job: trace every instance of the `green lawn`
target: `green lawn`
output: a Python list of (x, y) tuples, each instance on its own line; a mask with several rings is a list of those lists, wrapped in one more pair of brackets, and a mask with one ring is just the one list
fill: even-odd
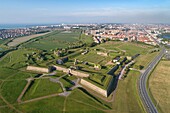
[(16, 80), (12, 81), (7, 81), (3, 82), (3, 83), (1, 87), (1, 93), (4, 98), (9, 102), (11, 103), (15, 103), (18, 97), (24, 88), (27, 82), (24, 80)]
[(0, 106), (2, 106), (6, 105), (6, 104), (0, 97)]
[(43, 50), (48, 50), (48, 51), (52, 49), (61, 48), (65, 48), (69, 46), (71, 46), (75, 44), (75, 46), (78, 42), (79, 40), (80, 32), (78, 31), (73, 32), (75, 31), (73, 31), (69, 33), (65, 32), (63, 32), (55, 31), (51, 33), (46, 35), (39, 38), (38, 37), (36, 41), (31, 41), (23, 45), (26, 47), (31, 48), (35, 48)]
[(10, 69), (4, 68), (0, 68), (0, 79), (2, 79), (2, 80), (7, 78), (10, 77), (11, 77), (17, 73), (17, 70)]
[(72, 84), (72, 80), (76, 80), (77, 78), (74, 76), (68, 76), (68, 75), (60, 79), (60, 80), (63, 84), (65, 88), (69, 88), (75, 86)]
[(139, 53), (140, 54), (145, 54), (147, 53), (149, 49), (153, 49), (155, 47), (144, 44), (140, 44), (128, 42), (115, 42), (111, 41), (113, 42), (109, 42), (102, 44), (101, 44), (95, 47), (95, 48), (100, 49), (107, 50), (107, 51), (111, 50), (120, 51), (124, 51), (126, 56), (132, 56)]
[(18, 113), (16, 111), (8, 107), (4, 107), (0, 108), (0, 113)]
[(78, 89), (76, 89), (71, 93), (72, 94), (68, 96), (66, 100), (65, 109), (66, 109), (66, 113), (88, 113), (86, 112), (91, 113), (104, 113), (103, 110), (110, 110), (102, 104), (97, 101), (96, 100), (85, 93)]
[(72, 93), (73, 94), (69, 95), (68, 100), (70, 99), (71, 100), (76, 100), (81, 102), (87, 105), (96, 108), (94, 107), (99, 108), (100, 108), (104, 110), (106, 110), (110, 109), (103, 104), (102, 105), (102, 101), (101, 103), (97, 98), (93, 98), (89, 95), (86, 94), (86, 93), (79, 89), (75, 89)]
[(142, 113), (144, 112), (142, 108), (142, 106), (139, 95), (138, 94), (137, 85), (137, 81), (139, 77), (140, 73), (136, 71), (130, 71), (126, 78), (123, 80), (119, 81), (114, 101), (112, 105), (113, 112), (120, 113)]
[(81, 61), (85, 61), (93, 63), (99, 64), (106, 59), (107, 59), (108, 62), (110, 60), (106, 58), (108, 57), (106, 57), (99, 55), (98, 55), (96, 51), (90, 51), (90, 52), (84, 55), (80, 55), (77, 57), (75, 58)]
[(25, 54), (31, 53), (34, 51), (24, 49), (20, 49), (9, 53), (2, 58), (2, 60), (0, 60), (0, 67), (5, 67), (12, 68), (16, 69), (21, 68), (27, 65), (26, 64), (25, 62), (27, 61), (27, 56), (26, 58)]
[(144, 55), (140, 55), (136, 60), (136, 64), (135, 62), (134, 66), (136, 65), (140, 66), (138, 65), (144, 66), (145, 69), (151, 61), (156, 57), (156, 54), (157, 56), (159, 52), (155, 52), (153, 53), (149, 53)]
[(18, 71), (15, 75), (9, 78), (10, 79), (14, 80), (17, 79), (25, 79), (36, 76), (36, 74), (29, 73), (20, 71)]
[(64, 101), (65, 98), (63, 97), (51, 97), (53, 98), (49, 98), (41, 100), (28, 103), (15, 106), (19, 109), (19, 110), (25, 113), (63, 113)]
[(55, 71), (57, 72), (56, 75), (50, 76), (53, 78), (57, 78), (63, 75), (65, 75), (65, 73), (61, 71)]
[(93, 98), (85, 94), (85, 93), (78, 89), (75, 89), (67, 98), (59, 96), (45, 99), (28, 103), (19, 105), (16, 105), (16, 108), (21, 111), (23, 112), (30, 113), (63, 113), (63, 110), (66, 113), (100, 113), (104, 113), (103, 109), (104, 110), (110, 110), (110, 109), (106, 107), (101, 103), (97, 101)]
[[(75, 89), (67, 98), (63, 97), (58, 97), (60, 96), (45, 99), (28, 103), (23, 104), (19, 105), (15, 105), (15, 107), (19, 110), (23, 112), (30, 113), (36, 112), (53, 113), (63, 113), (63, 111), (66, 113), (113, 113), (113, 112), (120, 113), (142, 113), (144, 112), (137, 92), (137, 80), (139, 76), (139, 73), (135, 71), (130, 71), (130, 72), (127, 77), (123, 80), (119, 82), (118, 89), (117, 89), (115, 97), (114, 102), (110, 103), (104, 102), (100, 99), (91, 95), (90, 93), (86, 93), (79, 89)], [(6, 110), (8, 109), (2, 108)], [(1, 107), (0, 112), (2, 109)], [(13, 111), (10, 112), (13, 113)]]
[(72, 84), (68, 81), (63, 78), (60, 79), (60, 80), (63, 84), (65, 88), (70, 88), (75, 85)]
[(23, 100), (27, 100), (43, 96), (46, 96), (51, 94), (60, 93), (62, 92), (62, 88), (61, 88), (60, 84), (51, 82), (49, 79), (38, 79), (40, 80), (35, 80), (30, 88), (29, 90), (28, 88), (28, 90), (24, 96)]
[(92, 36), (88, 36), (84, 34), (82, 34), (80, 40), (84, 42), (88, 45), (90, 45), (93, 41), (93, 40)]
[(100, 110), (97, 108), (90, 107), (92, 106), (87, 104), (86, 103), (81, 101), (79, 102), (80, 101), (76, 101), (69, 99), (68, 100), (66, 104), (67, 108), (66, 106), (66, 113), (104, 113), (104, 111)]

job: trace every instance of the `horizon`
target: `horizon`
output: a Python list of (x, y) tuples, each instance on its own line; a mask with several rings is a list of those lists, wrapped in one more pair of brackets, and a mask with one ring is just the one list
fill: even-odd
[(14, 0), (12, 1), (8, 0), (4, 1), (0, 0), (2, 6), (0, 8), (1, 8), (0, 13), (1, 17), (0, 20), (0, 24), (41, 24), (64, 23), (69, 24), (78, 23), (114, 23), (132, 23), (153, 24), (151, 23), (158, 24), (169, 24), (170, 22), (170, 9), (169, 4), (170, 6), (170, 1), (166, 0), (149, 0), (151, 1), (145, 0), (140, 1), (138, 0), (122, 0), (118, 1), (108, 0), (99, 0), (101, 1), (94, 0), (92, 1), (88, 0), (84, 1), (76, 0), (69, 0), (57, 1), (53, 0), (45, 1), (35, 0), (37, 1), (29, 0), (24, 1), (18, 0)]

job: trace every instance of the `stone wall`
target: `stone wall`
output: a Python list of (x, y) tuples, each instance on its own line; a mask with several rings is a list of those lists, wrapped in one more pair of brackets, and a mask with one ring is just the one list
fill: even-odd
[(73, 70), (68, 69), (63, 67), (54, 65), (54, 66), (56, 69), (57, 70), (62, 71), (66, 73), (70, 73), (75, 76), (82, 77), (88, 77), (90, 75), (82, 72), (81, 72)]
[(81, 79), (80, 82), (81, 84), (88, 88), (89, 88), (98, 93), (105, 97), (109, 96), (107, 95), (107, 91), (101, 88), (96, 86), (89, 82), (83, 79)]
[(56, 69), (57, 70), (62, 71), (66, 73), (69, 73), (69, 69), (62, 67), (54, 65), (53, 65)]
[[(109, 97), (107, 96), (111, 94), (113, 90), (115, 90), (117, 83), (117, 79), (113, 77), (112, 78), (107, 89), (105, 90), (87, 81), (83, 79), (80, 80), (80, 84), (81, 84), (86, 87), (92, 90), (105, 97)], [(85, 77), (89, 77), (89, 74), (83, 73), (78, 71), (72, 70), (59, 66), (54, 65), (54, 66), (56, 69), (57, 70), (62, 71), (68, 73), (69, 72), (75, 76), (82, 77), (82, 78)], [(110, 76), (109, 74), (108, 76)]]
[(77, 71), (71, 70), (71, 74), (76, 75), (74, 76), (85, 77), (89, 77), (89, 74), (84, 73)]
[(49, 69), (47, 68), (38, 67), (32, 66), (27, 66), (26, 70), (40, 72), (45, 73), (49, 73)]

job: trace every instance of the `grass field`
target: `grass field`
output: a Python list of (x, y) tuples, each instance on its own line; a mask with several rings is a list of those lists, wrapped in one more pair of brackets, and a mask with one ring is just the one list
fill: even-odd
[(72, 88), (70, 87), (74, 86), (71, 81), (78, 79), (74, 76), (68, 76), (68, 75), (60, 79), (60, 80), (63, 84), (66, 89), (68, 88)]
[(73, 46), (74, 44), (76, 45), (78, 43), (80, 35), (80, 32), (79, 31), (75, 32), (77, 31), (73, 32), (63, 32), (55, 31), (43, 37), (37, 38), (37, 40), (36, 41), (32, 41), (28, 43), (27, 43), (23, 46), (30, 48), (35, 48), (43, 50), (48, 50), (48, 51), (52, 49), (61, 48), (65, 48), (69, 46)]
[(126, 56), (132, 56), (136, 54), (145, 54), (147, 53), (149, 49), (153, 49), (155, 47), (143, 44), (140, 44), (128, 42), (118, 42), (120, 41), (116, 42), (112, 41), (113, 42), (110, 42), (99, 45), (96, 47), (95, 48), (107, 50), (107, 51), (110, 50), (120, 51), (124, 51)]
[(86, 112), (91, 113), (104, 113), (104, 110), (110, 110), (103, 105), (81, 91), (76, 89), (71, 95), (69, 95), (65, 101), (66, 101), (65, 107), (66, 113), (88, 113)]
[(23, 111), (25, 113), (63, 113), (64, 103), (64, 101), (65, 97), (52, 97), (54, 98), (50, 98), (41, 100), (28, 103), (24, 104), (18, 105), (15, 107), (17, 108), (21, 111)]
[(0, 113), (17, 113), (15, 110), (11, 109), (9, 108), (11, 107), (6, 106), (8, 107), (4, 107), (0, 108)]
[(7, 39), (0, 39), (0, 45), (8, 41)]
[(85, 61), (94, 63), (99, 64), (100, 63), (108, 57), (106, 57), (96, 54), (98, 53), (94, 51), (91, 51), (85, 55), (80, 55), (77, 57), (75, 58), (81, 61)]
[(151, 61), (151, 60), (155, 58), (156, 56), (156, 54), (157, 56), (159, 52), (155, 52), (153, 53), (149, 53), (144, 55), (140, 55), (136, 60), (136, 61), (135, 65), (139, 65), (144, 66), (144, 69)]
[(93, 40), (92, 36), (88, 36), (84, 34), (82, 34), (80, 40), (84, 42), (88, 45), (92, 43), (93, 41)]
[(51, 82), (49, 79), (38, 79), (40, 80), (35, 80), (32, 85), (26, 93), (23, 99), (23, 100), (27, 100), (39, 97), (48, 95), (57, 93), (61, 93), (62, 91), (60, 84)]
[[(0, 80), (1, 88), (0, 92), (2, 97), (10, 103), (10, 105), (15, 107), (19, 110), (25, 113), (88, 113), (126, 113), (144, 113), (143, 108), (137, 90), (137, 81), (139, 77), (140, 73), (136, 71), (130, 71), (127, 76), (124, 80), (119, 81), (115, 96), (114, 101), (109, 103), (93, 95), (93, 92), (88, 92), (80, 88), (78, 89), (74, 89), (68, 97), (59, 96), (46, 98), (41, 100), (34, 100), (27, 103), (16, 104), (16, 100), (20, 94), (27, 83), (26, 78), (34, 77), (36, 75), (24, 71), (24, 67), (28, 61), (28, 56), (33, 57), (33, 60), (42, 55), (36, 55), (32, 53), (40, 54), (32, 49), (33, 50), (23, 49), (19, 49), (9, 53), (3, 57), (0, 61)], [(143, 65), (147, 65), (148, 61), (152, 59), (157, 53), (147, 54), (149, 50), (155, 47), (142, 44), (117, 42), (113, 41), (98, 45), (92, 48), (89, 48), (90, 52), (84, 55), (77, 54), (77, 56), (69, 58), (69, 62), (64, 65), (73, 65), (74, 58), (84, 61), (100, 64), (103, 66), (101, 70), (95, 70), (93, 64), (86, 65), (80, 62), (75, 66), (80, 66), (82, 70), (88, 72), (93, 75), (92, 79), (97, 82), (103, 84), (102, 88), (106, 88), (112, 76), (105, 74), (110, 70), (114, 64), (110, 66), (105, 66), (105, 64), (113, 59), (117, 55), (126, 56), (130, 55), (134, 55), (138, 53), (142, 54), (137, 63)], [(66, 47), (80, 40), (86, 40), (90, 44), (91, 40), (90, 38), (80, 37), (80, 32), (62, 32), (56, 31), (40, 37), (31, 40), (22, 45), (27, 47), (48, 50), (54, 49), (60, 47)], [(57, 94), (63, 91), (60, 84), (52, 82), (49, 79), (45, 78), (35, 80), (28, 89), (22, 99), (23, 101), (37, 98), (38, 97), (47, 96), (53, 94)], [(63, 83), (64, 87), (70, 87), (74, 86), (70, 83), (70, 80), (74, 80), (78, 78), (72, 76), (68, 77), (59, 79)], [(14, 113), (15, 111), (11, 109), (8, 104), (6, 107), (2, 107), (4, 103), (2, 98), (0, 96), (0, 112), (7, 112)], [(103, 49), (100, 51), (104, 51), (112, 53), (107, 57), (96, 54), (95, 48)], [(58, 77), (66, 73), (56, 71), (58, 72), (53, 78)], [(125, 55), (121, 55), (121, 51), (126, 51)], [(51, 61), (48, 58), (45, 62)], [(49, 52), (50, 55), (53, 52)], [(43, 61), (38, 61), (43, 63)], [(101, 74), (101, 76), (98, 75)]]
[[(118, 52), (118, 53), (111, 53), (109, 52), (111, 57), (113, 58), (118, 55), (124, 56), (133, 56), (137, 54), (140, 54), (140, 56), (139, 56), (135, 59), (136, 61), (135, 65), (139, 65), (138, 66), (140, 65), (144, 67), (145, 68), (148, 64), (159, 52), (149, 53), (149, 50), (151, 50), (155, 47), (154, 46), (146, 45), (147, 44), (142, 44), (127, 42), (121, 42), (117, 41), (119, 42), (110, 42), (99, 45), (93, 48), (95, 48), (100, 49), (108, 51), (110, 51), (114, 50)], [(122, 51), (126, 53), (123, 55), (121, 55), (119, 52)]]
[(20, 71), (7, 68), (0, 68), (0, 80), (6, 80), (4, 79), (13, 80), (23, 80), (30, 77), (33, 77), (37, 74), (33, 74), (25, 72)]
[(27, 80), (16, 80), (12, 81), (6, 81), (2, 84), (1, 89), (1, 93), (4, 98), (9, 102), (11, 103), (15, 103), (18, 97), (24, 88), (27, 82), (25, 81)]
[(143, 113), (144, 111), (143, 112), (141, 101), (140, 103), (140, 98), (138, 94), (137, 87), (137, 81), (139, 77), (140, 73), (136, 71), (130, 71), (126, 78), (123, 80), (119, 81), (115, 97), (114, 102), (112, 105), (113, 112), (120, 113)]
[[(87, 113), (85, 112), (94, 113), (114, 113), (112, 112), (121, 113), (128, 113), (126, 112), (134, 113), (139, 112), (137, 113), (143, 112), (143, 111), (139, 98), (137, 94), (137, 85), (136, 87), (137, 80), (139, 76), (139, 72), (131, 71), (125, 79), (119, 82), (118, 89), (117, 89), (114, 102), (112, 103), (103, 102), (103, 101), (89, 94), (82, 91), (83, 90), (76, 89), (67, 97), (54, 97), (32, 102), (19, 105), (15, 105), (15, 107), (19, 110), (23, 112), (30, 113), (34, 112), (55, 113), (81, 113)], [(33, 91), (35, 93), (32, 95), (40, 95), (38, 96), (48, 95), (50, 92), (55, 90), (55, 83), (50, 85), (47, 85), (48, 79), (44, 79), (42, 84), (40, 82), (38, 86), (37, 83), (39, 80), (34, 83), (36, 84), (32, 86), (30, 91), (26, 92), (30, 95)], [(0, 108), (0, 111), (4, 111), (12, 113), (16, 112), (11, 109), (7, 107), (4, 108)], [(10, 83), (11, 81), (7, 83), (5, 83), (5, 88), (7, 88), (10, 90), (11, 90), (10, 86), (13, 85), (14, 82)], [(7, 101), (11, 101), (11, 97), (9, 98), (9, 97), (4, 94), (3, 97), (8, 97)], [(13, 90), (9, 92), (13, 92), (14, 90), (19, 91), (17, 90), (21, 88), (15, 87), (18, 89), (13, 89)], [(73, 79), (75, 78), (71, 78), (69, 79)], [(21, 83), (17, 83), (15, 84), (19, 84)], [(15, 97), (16, 96), (11, 96), (13, 97)], [(43, 80), (39, 81), (42, 82), (42, 81)]]
[(31, 53), (34, 51), (24, 49), (20, 49), (9, 53), (0, 60), (0, 67), (7, 67), (16, 69), (26, 66), (26, 63), (25, 63), (27, 60), (25, 56), (25, 54)]
[(0, 106), (6, 105), (4, 101), (0, 98)]
[(8, 43), (8, 46), (12, 47), (10, 46), (15, 46), (22, 43), (34, 38), (48, 34), (49, 33), (44, 33), (40, 34), (36, 34), (28, 36), (27, 36), (16, 38), (13, 40), (11, 41), (13, 42)]
[(2, 79), (2, 80), (7, 78), (10, 77), (11, 77), (17, 73), (17, 70), (15, 70), (4, 68), (0, 68), (0, 79)]
[(15, 106), (21, 111), (28, 113), (36, 112), (37, 113), (71, 113), (104, 113), (103, 109), (104, 110), (111, 110), (106, 107), (101, 104), (103, 103), (100, 103), (95, 100), (91, 97), (87, 95), (83, 92), (77, 89), (75, 89), (72, 94), (67, 97), (54, 97), (37, 101), (24, 104), (19, 105)]
[(170, 84), (170, 61), (160, 61), (160, 62), (151, 75), (149, 79), (149, 85), (150, 91), (152, 95), (153, 99), (154, 97), (155, 105), (157, 106), (160, 113), (169, 113), (170, 111), (169, 107), (170, 105), (170, 86), (169, 88)]

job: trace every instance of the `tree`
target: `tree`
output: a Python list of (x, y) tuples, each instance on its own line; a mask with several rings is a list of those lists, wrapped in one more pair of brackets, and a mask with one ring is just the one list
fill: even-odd
[(111, 41), (111, 39), (110, 38), (106, 38), (106, 41)]
[(89, 43), (89, 47), (93, 47), (97, 45), (97, 43), (93, 42), (90, 44)]
[(105, 43), (105, 40), (103, 39), (102, 38), (101, 43)]
[(144, 67), (145, 66), (139, 65), (139, 69), (142, 70)]

